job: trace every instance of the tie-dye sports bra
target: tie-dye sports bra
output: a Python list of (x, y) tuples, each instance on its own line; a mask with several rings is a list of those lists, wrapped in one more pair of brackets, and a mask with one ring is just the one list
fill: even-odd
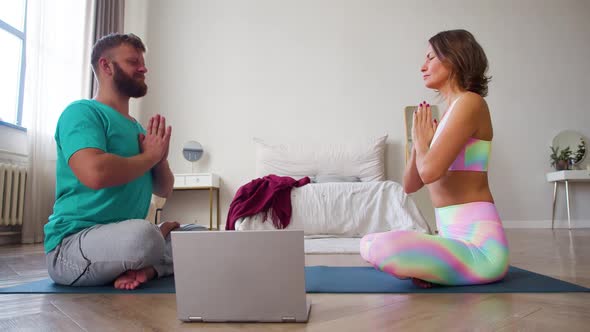
[[(491, 148), (491, 141), (482, 140), (471, 137), (461, 151), (448, 170), (451, 171), (475, 171), (486, 172), (488, 169), (488, 165)], [(456, 102), (461, 98), (459, 97), (452, 103), (439, 125), (431, 143), (431, 147), (435, 141), (443, 130)]]

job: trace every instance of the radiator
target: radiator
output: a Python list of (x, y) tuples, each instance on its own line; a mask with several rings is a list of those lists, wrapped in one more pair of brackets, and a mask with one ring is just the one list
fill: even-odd
[(27, 171), (26, 167), (10, 164), (0, 163), (0, 226), (9, 226), (22, 225), (23, 219), (24, 206)]

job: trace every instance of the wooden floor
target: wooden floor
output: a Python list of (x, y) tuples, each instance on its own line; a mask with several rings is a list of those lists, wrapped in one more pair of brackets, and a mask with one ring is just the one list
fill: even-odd
[[(309, 294), (313, 304), (309, 324), (221, 324), (183, 323), (177, 320), (174, 294), (138, 295), (64, 294), (60, 295), (0, 295), (0, 331), (12, 330), (53, 331), (165, 331), (196, 329), (222, 331), (246, 330), (253, 331), (267, 330), (274, 331), (391, 331), (395, 330), (434, 331), (588, 331), (590, 322), (590, 293), (571, 293), (547, 294), (348, 294)], [(512, 265), (585, 286), (590, 288), (590, 229), (556, 230), (509, 229), (508, 234)], [(0, 288), (47, 277), (42, 246), (38, 245), (0, 247)], [(358, 255), (308, 255), (307, 265), (363, 265)]]

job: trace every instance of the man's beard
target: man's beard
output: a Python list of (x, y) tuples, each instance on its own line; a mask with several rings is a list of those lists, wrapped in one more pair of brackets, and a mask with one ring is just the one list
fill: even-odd
[(132, 77), (127, 75), (116, 62), (113, 62), (114, 70), (114, 74), (113, 78), (115, 85), (118, 91), (123, 95), (135, 98), (143, 97), (147, 92), (147, 86), (144, 82), (137, 80)]

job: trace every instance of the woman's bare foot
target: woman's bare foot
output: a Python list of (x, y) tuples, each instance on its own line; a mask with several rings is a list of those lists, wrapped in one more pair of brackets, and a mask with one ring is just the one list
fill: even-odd
[(156, 273), (153, 267), (148, 267), (138, 270), (130, 270), (125, 272), (116, 279), (114, 283), (114, 287), (118, 289), (124, 289), (131, 290), (137, 288), (141, 284), (147, 282), (155, 277)]
[(178, 222), (174, 222), (169, 221), (159, 224), (160, 230), (164, 238), (166, 238), (169, 233), (173, 230), (181, 226), (180, 225)]
[(411, 278), (413, 283), (417, 286), (421, 288), (432, 288), (433, 286), (433, 284), (427, 281), (425, 281), (421, 279), (415, 278)]

